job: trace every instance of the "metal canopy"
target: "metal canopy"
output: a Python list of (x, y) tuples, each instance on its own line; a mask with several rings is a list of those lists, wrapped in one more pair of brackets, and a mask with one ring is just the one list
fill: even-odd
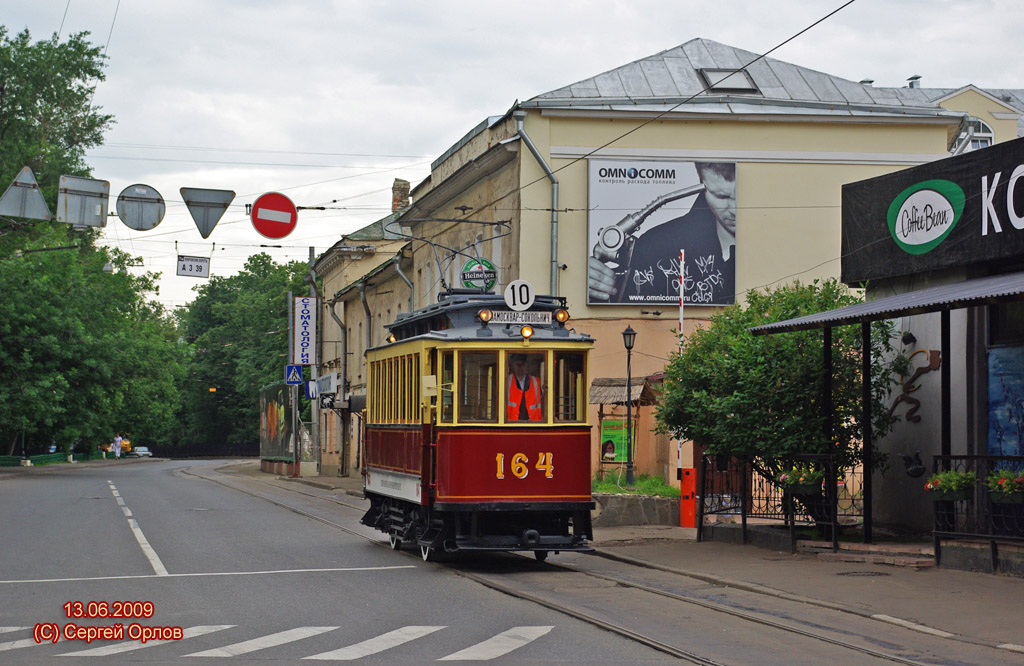
[(1009, 301), (1024, 300), (1024, 271), (968, 280), (959, 283), (937, 286), (881, 298), (837, 309), (750, 328), (751, 334), (762, 335), (822, 328), (887, 319), (903, 316), (950, 310)]

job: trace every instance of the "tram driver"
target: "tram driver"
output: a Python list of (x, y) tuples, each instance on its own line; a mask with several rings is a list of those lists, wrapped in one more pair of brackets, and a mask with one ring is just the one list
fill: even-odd
[(540, 379), (536, 376), (528, 374), (526, 365), (527, 361), (526, 354), (510, 354), (507, 393), (508, 399), (506, 421), (543, 421), (543, 393)]

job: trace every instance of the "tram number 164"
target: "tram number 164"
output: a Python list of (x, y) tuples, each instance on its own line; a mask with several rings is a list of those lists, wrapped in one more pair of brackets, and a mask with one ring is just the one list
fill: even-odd
[[(511, 472), (516, 478), (522, 479), (526, 478), (529, 473), (529, 459), (527, 455), (523, 453), (515, 453), (511, 458), (510, 462)], [(544, 473), (545, 478), (553, 478), (553, 453), (549, 452), (541, 452), (535, 466), (535, 469)], [(497, 469), (496, 478), (500, 480), (505, 478), (505, 453), (497, 453), (496, 460)]]

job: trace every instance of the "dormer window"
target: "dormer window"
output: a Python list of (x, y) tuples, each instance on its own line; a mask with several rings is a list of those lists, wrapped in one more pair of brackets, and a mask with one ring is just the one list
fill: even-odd
[[(991, 146), (994, 142), (994, 132), (990, 126), (979, 118), (971, 116), (967, 118), (966, 128), (961, 132), (953, 146), (951, 152), (955, 153), (959, 150), (962, 152), (967, 152)], [(970, 144), (960, 150), (960, 146), (967, 141), (970, 136)]]
[(744, 94), (760, 94), (759, 90), (746, 70), (740, 69), (702, 69), (698, 70), (704, 83), (707, 92), (739, 93)]

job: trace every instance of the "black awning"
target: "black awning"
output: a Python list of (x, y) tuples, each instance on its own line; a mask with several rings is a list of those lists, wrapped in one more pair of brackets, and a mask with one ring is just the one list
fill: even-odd
[(760, 335), (823, 328), (899, 317), (1003, 302), (1024, 300), (1024, 272), (972, 279), (952, 284), (936, 286), (881, 298), (837, 309), (750, 328), (751, 334)]

